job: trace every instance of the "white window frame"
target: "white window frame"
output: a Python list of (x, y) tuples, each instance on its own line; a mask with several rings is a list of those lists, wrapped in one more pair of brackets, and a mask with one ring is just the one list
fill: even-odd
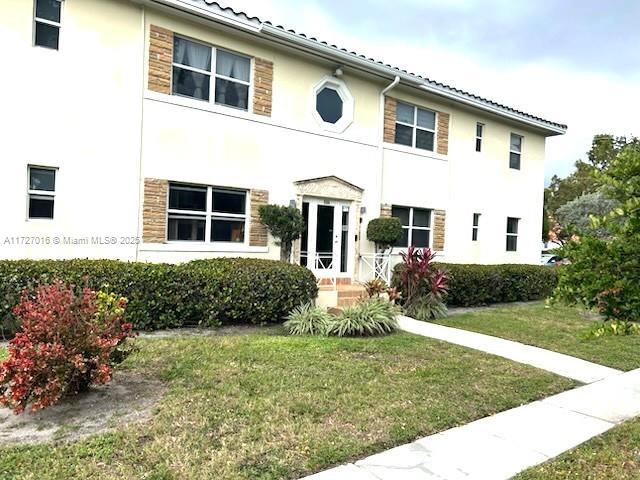
[[(524, 136), (511, 132), (509, 140), (509, 168), (515, 170), (521, 170), (522, 166), (522, 153), (524, 140)], [(511, 154), (517, 154), (519, 159), (518, 168), (512, 167), (511, 164)], [(520, 139), (519, 151), (513, 150), (512, 147), (512, 137), (516, 137)]]
[[(354, 99), (347, 86), (343, 80), (330, 76), (326, 76), (312, 88), (311, 102), (312, 108), (312, 114), (315, 120), (322, 129), (334, 133), (342, 133), (353, 123), (354, 113)], [(324, 121), (317, 110), (317, 94), (325, 88), (329, 88), (335, 90), (343, 102), (342, 117), (334, 124)]]
[[(208, 71), (176, 62), (172, 59), (171, 95), (198, 101), (206, 102), (213, 105), (230, 108), (241, 111), (252, 112), (253, 85), (254, 81), (253, 77), (254, 63), (253, 57), (230, 50), (216, 47), (203, 42), (179, 35), (176, 35), (177, 38), (186, 41), (199, 44), (212, 50), (211, 57), (211, 71)], [(207, 100), (197, 98), (186, 95), (175, 93), (173, 89), (173, 71), (174, 67), (202, 74), (208, 76), (209, 86), (209, 99)], [(222, 103), (217, 103), (215, 97), (216, 79), (218, 78), (248, 86), (247, 108), (245, 109)], [(248, 60), (250, 64), (249, 81), (245, 81), (218, 74), (216, 70), (217, 66), (217, 54), (218, 50), (244, 58)]]
[[(169, 208), (169, 197), (167, 197), (167, 228), (166, 237), (167, 243), (192, 244), (231, 245), (239, 245), (246, 246), (249, 244), (250, 206), (250, 199), (249, 190), (232, 188), (208, 186), (178, 182), (169, 182), (168, 196), (170, 195), (171, 187), (173, 186), (181, 188), (206, 189), (206, 206), (205, 211), (174, 209)], [(169, 217), (173, 218), (184, 219), (204, 218), (205, 222), (205, 236), (204, 241), (194, 240), (169, 240)], [(243, 242), (221, 241), (212, 242), (211, 237), (212, 222), (214, 218), (225, 218), (239, 220), (244, 220), (244, 237)], [(245, 214), (235, 214), (213, 211), (213, 191), (219, 192), (245, 194)]]
[[(54, 50), (58, 51), (60, 49), (61, 29), (61, 25), (63, 14), (64, 2), (61, 0), (57, 0), (60, 4), (60, 20), (61, 21), (57, 22), (42, 18), (37, 17), (37, 4), (38, 0), (34, 0), (33, 5), (33, 19), (34, 17), (33, 26), (32, 43), (34, 47), (38, 47), (43, 48), (50, 50)], [(54, 49), (41, 45), (36, 45), (36, 31), (37, 23), (41, 23), (56, 27), (58, 30), (58, 48)]]
[[(418, 230), (429, 231), (429, 243), (427, 247), (431, 248), (433, 243), (433, 209), (429, 208), (417, 207), (411, 207), (400, 205), (393, 205), (392, 208), (402, 208), (409, 209), (409, 226), (402, 225), (403, 230), (408, 230), (407, 241), (408, 239), (408, 244), (402, 247), (394, 246), (394, 248), (400, 248), (405, 249), (409, 247), (412, 243), (413, 235), (413, 230)], [(414, 209), (423, 210), (429, 211), (429, 227), (413, 226)], [(425, 247), (416, 247), (419, 248), (427, 248)]]
[[(54, 167), (35, 165), (28, 165), (27, 176), (27, 209), (26, 216), (28, 221), (50, 221), (55, 219), (55, 200), (58, 176), (58, 168)], [(49, 170), (54, 172), (54, 191), (31, 189), (31, 169)], [(31, 198), (42, 198), (51, 199), (53, 202), (53, 215), (51, 218), (41, 217), (31, 217), (29, 213), (30, 207), (30, 202)]]
[[(515, 237), (516, 241), (516, 246), (515, 250), (510, 250), (506, 247), (508, 247), (508, 239), (505, 246), (506, 251), (509, 252), (514, 253), (512, 252), (517, 252), (518, 248), (518, 238), (520, 227), (520, 220), (522, 220), (518, 217), (507, 217), (507, 223), (506, 228), (507, 232), (506, 235), (507, 239), (510, 237)], [(516, 233), (510, 233), (509, 230), (509, 220), (511, 219), (516, 220)]]
[[(484, 131), (485, 124), (481, 123), (482, 122), (477, 122), (476, 125), (476, 138), (475, 136), (476, 141), (475, 150), (478, 154), (482, 152), (482, 145), (483, 141)], [(478, 135), (478, 127), (480, 130), (480, 135)]]
[[(396, 119), (395, 123), (412, 128), (412, 145), (410, 146), (395, 142), (395, 137), (394, 140), (394, 144), (429, 152), (435, 152), (437, 149), (437, 135), (438, 113), (437, 111), (422, 107), (402, 101), (397, 101), (396, 108)], [(434, 136), (433, 141), (433, 149), (431, 150), (421, 148), (416, 146), (417, 129), (428, 132), (433, 133)], [(406, 123), (398, 120), (397, 115), (397, 105), (401, 104), (412, 107), (414, 109), (413, 124)], [(417, 120), (418, 110), (430, 112), (434, 114), (434, 130), (417, 125)]]
[(477, 242), (479, 237), (479, 225), (480, 219), (482, 215), (481, 213), (473, 213), (473, 218), (472, 223), (473, 221), (472, 230), (472, 242)]

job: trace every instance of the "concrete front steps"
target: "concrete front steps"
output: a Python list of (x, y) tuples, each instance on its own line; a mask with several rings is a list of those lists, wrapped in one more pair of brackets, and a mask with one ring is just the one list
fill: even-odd
[(329, 308), (343, 308), (354, 304), (366, 296), (366, 289), (360, 284), (351, 283), (350, 279), (338, 279), (335, 285), (329, 282), (321, 282), (319, 286), (319, 291), (316, 305)]

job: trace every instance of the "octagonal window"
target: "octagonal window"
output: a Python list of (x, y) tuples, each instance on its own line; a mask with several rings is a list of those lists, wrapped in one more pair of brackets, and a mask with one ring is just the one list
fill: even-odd
[(343, 117), (343, 107), (344, 103), (343, 100), (337, 91), (333, 88), (326, 86), (317, 92), (316, 99), (316, 109), (323, 121), (333, 124), (337, 123)]

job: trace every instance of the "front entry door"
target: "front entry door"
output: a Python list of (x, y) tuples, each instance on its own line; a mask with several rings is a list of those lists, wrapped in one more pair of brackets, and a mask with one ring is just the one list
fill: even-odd
[(303, 203), (303, 214), (306, 224), (306, 230), (301, 239), (301, 263), (311, 269), (318, 278), (342, 276), (346, 276), (349, 257), (349, 234), (350, 212), (349, 205), (343, 202), (317, 199), (306, 199)]

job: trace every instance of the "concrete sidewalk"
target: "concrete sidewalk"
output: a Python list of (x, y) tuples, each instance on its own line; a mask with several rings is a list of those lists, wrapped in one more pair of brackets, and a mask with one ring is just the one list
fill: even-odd
[(621, 373), (621, 371), (570, 356), (528, 345), (487, 335), (416, 320), (405, 316), (400, 316), (398, 320), (400, 329), (411, 333), (452, 343), (499, 356), (521, 363), (530, 365), (566, 377), (585, 383), (591, 383)]
[(621, 422), (640, 415), (640, 369), (625, 373), (620, 373), (594, 383), (469, 423), (366, 458), (357, 462), (332, 469), (306, 478), (312, 480), (505, 480), (530, 467), (546, 461), (608, 430)]

